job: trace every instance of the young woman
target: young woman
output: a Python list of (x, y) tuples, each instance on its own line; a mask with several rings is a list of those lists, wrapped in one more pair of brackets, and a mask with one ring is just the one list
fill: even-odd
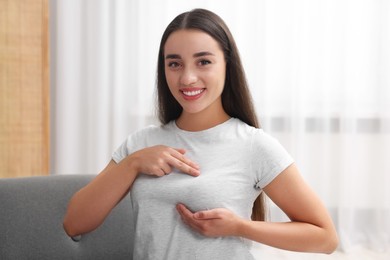
[[(215, 13), (202, 9), (197, 9), (177, 16), (168, 26), (163, 34), (159, 50), (157, 83), (159, 117), (162, 125), (145, 128), (131, 135), (113, 154), (112, 159), (107, 166), (92, 182), (76, 193), (70, 201), (64, 222), (65, 231), (72, 236), (92, 231), (100, 225), (120, 200), (130, 192), (135, 218), (134, 259), (253, 259), (248, 242), (251, 240), (287, 250), (330, 253), (334, 251), (338, 243), (334, 226), (324, 206), (316, 195), (303, 180), (291, 157), (279, 143), (260, 129), (255, 115), (240, 58), (233, 38), (226, 25)], [(287, 223), (265, 222), (262, 195), (264, 191), (292, 220)]]

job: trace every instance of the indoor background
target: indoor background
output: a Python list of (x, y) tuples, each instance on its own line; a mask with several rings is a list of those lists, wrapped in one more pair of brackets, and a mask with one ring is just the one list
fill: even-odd
[[(50, 72), (50, 161), (48, 174), (97, 174), (108, 162), (112, 153), (125, 139), (129, 133), (148, 125), (158, 123), (155, 117), (155, 80), (157, 56), (160, 38), (167, 24), (179, 13), (196, 8), (205, 8), (215, 12), (223, 18), (232, 31), (239, 49), (262, 128), (278, 139), (294, 158), (306, 180), (320, 196), (329, 210), (336, 225), (340, 240), (339, 250), (332, 256), (315, 256), (326, 259), (388, 259), (390, 250), (390, 1), (384, 0), (271, 0), (226, 0), (190, 1), (168, 0), (50, 0), (49, 4)], [(254, 251), (259, 259), (312, 259), (312, 255), (284, 252), (255, 244)], [(274, 206), (270, 204), (270, 219), (282, 222), (286, 217)]]

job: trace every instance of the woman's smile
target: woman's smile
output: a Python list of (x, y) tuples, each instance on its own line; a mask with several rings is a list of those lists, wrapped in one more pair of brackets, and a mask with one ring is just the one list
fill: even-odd
[(204, 93), (206, 89), (207, 88), (196, 88), (192, 87), (194, 88), (188, 88), (180, 89), (180, 93), (181, 92), (184, 99), (187, 100), (196, 100), (200, 98)]

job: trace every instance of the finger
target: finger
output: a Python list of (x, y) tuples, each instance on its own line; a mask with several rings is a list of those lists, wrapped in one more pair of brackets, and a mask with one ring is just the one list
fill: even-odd
[(196, 219), (204, 219), (202, 220), (209, 219), (219, 219), (220, 217), (219, 211), (216, 209), (211, 209), (213, 210), (199, 211), (193, 214)]
[(193, 213), (182, 204), (178, 204), (176, 207), (180, 215), (183, 222), (189, 226), (194, 229), (199, 230), (198, 224), (196, 219), (193, 217)]
[(178, 204), (176, 207), (184, 222), (189, 225), (193, 227), (197, 226), (196, 225), (197, 220), (194, 217), (194, 213), (189, 210), (186, 206), (182, 204)]
[(157, 169), (156, 169), (149, 173), (150, 175), (154, 175), (160, 177), (165, 175), (165, 171), (164, 173), (163, 169), (159, 168)]
[[(173, 150), (173, 151), (170, 158), (167, 158), (167, 162), (172, 166), (178, 169), (183, 172), (195, 177), (200, 175), (200, 172), (198, 166), (197, 165), (175, 150)], [(195, 167), (193, 166), (197, 166), (198, 167)]]
[(164, 164), (161, 166), (161, 170), (165, 173), (163, 174), (166, 175), (172, 172), (172, 168), (168, 165), (170, 164)]
[(194, 213), (193, 213), (187, 208), (182, 204), (178, 204), (177, 207), (181, 217), (182, 221), (191, 228), (196, 231), (206, 236), (211, 236), (208, 229), (207, 220), (202, 219), (198, 219), (194, 217)]
[(196, 169), (182, 161), (177, 159), (173, 157), (170, 161), (170, 163), (169, 164), (173, 166), (182, 172), (192, 176), (196, 177), (200, 175), (200, 171), (197, 169)]
[(179, 160), (185, 163), (194, 168), (199, 170), (199, 168), (200, 168), (198, 164), (192, 161), (185, 156), (183, 155), (187, 152), (186, 151), (185, 149), (178, 148), (180, 149), (173, 149), (179, 152), (179, 154), (175, 153), (171, 154)]
[(172, 164), (173, 162), (173, 166), (186, 173), (192, 176), (196, 176), (195, 177), (200, 175), (199, 166), (199, 165), (192, 161), (182, 154), (177, 151), (177, 149), (174, 149), (174, 151), (172, 154), (172, 156), (177, 160), (175, 161), (171, 161)]
[(186, 150), (181, 148), (174, 148), (174, 149), (184, 155), (186, 152)]
[(180, 214), (181, 215), (188, 218), (191, 218), (193, 214), (186, 206), (180, 203), (176, 205), (176, 207), (178, 211)]

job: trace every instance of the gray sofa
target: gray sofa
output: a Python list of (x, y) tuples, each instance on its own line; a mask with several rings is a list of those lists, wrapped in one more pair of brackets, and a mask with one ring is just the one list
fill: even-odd
[(62, 223), (68, 202), (73, 194), (92, 179), (92, 175), (53, 175), (53, 176), (0, 179), (0, 259), (4, 260), (43, 259), (132, 259), (132, 236), (133, 232), (132, 225), (131, 205), (129, 195), (114, 209), (101, 226), (92, 232), (72, 239), (63, 230)]

